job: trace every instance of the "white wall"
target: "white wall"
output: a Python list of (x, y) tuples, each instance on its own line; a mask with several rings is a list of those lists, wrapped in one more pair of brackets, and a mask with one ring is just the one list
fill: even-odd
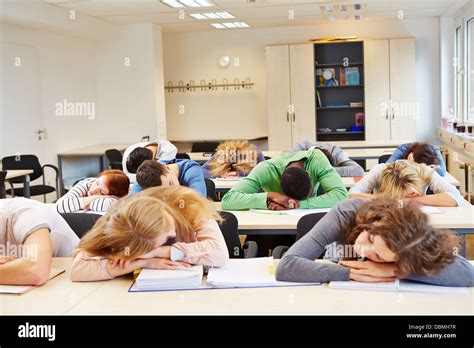
[[(189, 33), (164, 33), (164, 46), (165, 82), (182, 80), (186, 82), (192, 79), (197, 83), (202, 79), (242, 78), (249, 77), (257, 84), (251, 91), (237, 91), (166, 93), (166, 107), (169, 139), (173, 139), (199, 136), (213, 138), (237, 138), (251, 135), (260, 136), (267, 133), (265, 72), (264, 49), (265, 45), (304, 42), (311, 38), (330, 36), (342, 36), (355, 35), (360, 38), (382, 38), (411, 36), (416, 37), (416, 56), (417, 72), (416, 79), (417, 99), (420, 103), (421, 113), (417, 128), (417, 138), (421, 140), (434, 141), (440, 113), (439, 22), (436, 18), (382, 21), (340, 22), (320, 25), (223, 31), (217, 31)], [(217, 63), (218, 58), (224, 55), (240, 58), (240, 66), (222, 70)], [(185, 105), (185, 114), (179, 114), (179, 105)]]

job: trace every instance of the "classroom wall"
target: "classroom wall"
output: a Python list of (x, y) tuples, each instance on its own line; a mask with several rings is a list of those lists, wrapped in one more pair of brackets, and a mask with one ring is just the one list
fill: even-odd
[[(166, 93), (166, 108), (169, 139), (191, 138), (198, 133), (201, 137), (218, 138), (234, 138), (252, 135), (256, 136), (267, 135), (267, 124), (264, 48), (267, 45), (301, 42), (318, 37), (355, 35), (361, 38), (382, 38), (412, 36), (416, 37), (416, 59), (417, 69), (416, 80), (417, 98), (420, 103), (421, 113), (417, 128), (417, 138), (421, 140), (434, 141), (440, 113), (439, 18), (403, 19), (405, 20), (337, 22), (319, 25), (256, 29), (214, 31), (190, 33), (164, 33), (164, 51), (165, 81), (195, 81), (227, 78), (232, 81), (235, 76), (241, 78), (250, 77), (256, 84), (251, 91), (229, 91), (182, 93)], [(223, 69), (218, 66), (218, 58), (225, 55), (239, 59), (240, 66)], [(185, 113), (180, 114), (180, 106), (184, 106)]]

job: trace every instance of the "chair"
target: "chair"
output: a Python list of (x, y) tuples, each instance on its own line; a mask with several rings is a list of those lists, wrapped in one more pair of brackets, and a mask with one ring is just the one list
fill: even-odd
[[(313, 228), (326, 213), (315, 213), (309, 214), (301, 217), (297, 224), (297, 231), (296, 240), (300, 239)], [(288, 246), (278, 246), (273, 249), (272, 254), (273, 258), (278, 259), (282, 258), (289, 248)]]
[(177, 153), (176, 158), (177, 159), (188, 159), (189, 161), (190, 157), (187, 153)]
[(97, 221), (102, 215), (98, 214), (88, 213), (62, 213), (60, 214), (79, 238), (82, 238), (94, 225)]
[(256, 257), (258, 249), (256, 242), (245, 242), (243, 248), (241, 246), (238, 229), (238, 221), (236, 217), (232, 213), (228, 212), (220, 211), (219, 213), (223, 219), (219, 224), (221, 230), (228, 249), (230, 258), (252, 258)]
[(215, 184), (211, 179), (205, 178), (205, 181), (207, 193), (207, 197), (211, 199), (216, 202), (217, 201), (218, 201), (216, 193)]
[(5, 171), (0, 171), (0, 199), (2, 199), (6, 198), (5, 184), (5, 180), (7, 172)]
[[(46, 194), (56, 192), (57, 198), (59, 198), (59, 172), (56, 166), (49, 164), (41, 165), (36, 155), (27, 155), (3, 157), (2, 162), (3, 170), (16, 170), (29, 169), (34, 171), (30, 176), (30, 182), (42, 177), (43, 181), (43, 185), (32, 185), (30, 188), (30, 195), (32, 196), (43, 195), (43, 201), (46, 202)], [(52, 168), (55, 172), (55, 187), (50, 186), (45, 183), (44, 168)], [(6, 190), (6, 193), (13, 196), (24, 196), (24, 188), (20, 187)], [(24, 179), (20, 178), (13, 178), (8, 180), (11, 184), (22, 183)]]
[(215, 152), (220, 143), (218, 142), (196, 142), (192, 144), (192, 148), (191, 152)]
[(383, 155), (378, 158), (378, 162), (379, 164), (384, 163), (386, 163), (391, 156), (391, 154), (385, 154), (387, 155)]
[(122, 163), (123, 156), (121, 152), (119, 150), (115, 149), (109, 149), (105, 151), (105, 153), (110, 165), (110, 168), (113, 169), (123, 170)]

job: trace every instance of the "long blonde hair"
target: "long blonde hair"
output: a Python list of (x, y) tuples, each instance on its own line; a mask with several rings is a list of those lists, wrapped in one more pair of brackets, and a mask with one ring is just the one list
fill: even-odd
[(254, 144), (250, 144), (247, 140), (230, 140), (232, 141), (227, 141), (219, 145), (216, 150), (216, 153), (209, 165), (212, 176), (219, 177), (231, 171), (235, 171), (244, 176), (248, 175), (258, 162), (258, 149)]
[(424, 194), (423, 187), (431, 180), (432, 173), (426, 165), (413, 162), (406, 160), (398, 160), (398, 161), (388, 164), (386, 168), (382, 171), (380, 181), (379, 193), (394, 199), (403, 199), (406, 191), (409, 188), (420, 194)]
[(132, 259), (152, 251), (155, 247), (156, 239), (160, 233), (169, 231), (172, 227), (171, 217), (175, 223), (177, 241), (190, 242), (195, 241), (195, 231), (199, 229), (202, 222), (212, 218), (220, 222), (221, 218), (211, 202), (203, 198), (195, 191), (189, 188), (181, 186), (170, 186), (166, 187), (156, 187), (147, 189), (137, 194), (126, 197), (116, 204), (107, 214), (100, 218), (91, 230), (81, 240), (76, 251), (83, 251), (92, 256), (98, 256), (106, 258), (120, 257), (126, 259)]

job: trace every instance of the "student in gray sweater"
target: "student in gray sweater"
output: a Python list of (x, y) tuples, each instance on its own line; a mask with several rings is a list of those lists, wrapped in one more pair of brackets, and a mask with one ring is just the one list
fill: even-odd
[(332, 144), (323, 142), (317, 142), (309, 140), (302, 140), (293, 147), (290, 152), (305, 151), (310, 149), (317, 148), (321, 150), (325, 154), (328, 159), (330, 163), (341, 177), (345, 177), (364, 176), (364, 170), (359, 164), (352, 160), (347, 156), (342, 149)]
[[(277, 280), (296, 282), (321, 282), (353, 280), (363, 282), (384, 282), (402, 278), (437, 285), (458, 287), (463, 286), (474, 287), (474, 267), (465, 259), (457, 254), (459, 247), (459, 237), (451, 231), (436, 229), (429, 225), (428, 218), (415, 203), (399, 201), (382, 197), (369, 201), (354, 199), (345, 201), (332, 208), (309, 232), (292, 246), (278, 264), (276, 275)], [(314, 262), (319, 257), (325, 254), (332, 254), (330, 258), (340, 263), (322, 262)], [(353, 262), (346, 259), (360, 257)]]

